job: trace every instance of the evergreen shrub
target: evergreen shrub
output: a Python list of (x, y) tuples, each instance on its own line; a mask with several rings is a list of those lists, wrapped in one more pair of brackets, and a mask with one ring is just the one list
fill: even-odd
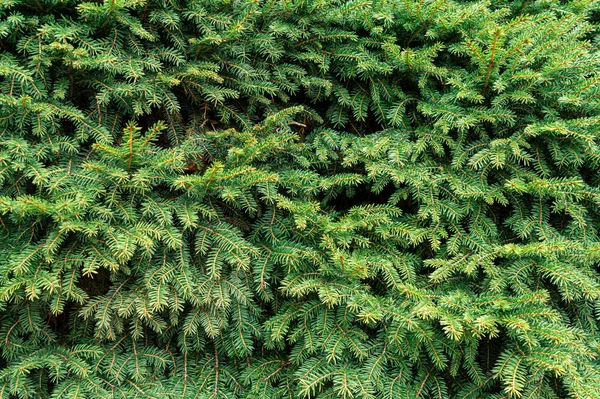
[(600, 55), (598, 49), (598, 0), (0, 0), (0, 398), (246, 398), (290, 399), (507, 398), (600, 398), (600, 278)]

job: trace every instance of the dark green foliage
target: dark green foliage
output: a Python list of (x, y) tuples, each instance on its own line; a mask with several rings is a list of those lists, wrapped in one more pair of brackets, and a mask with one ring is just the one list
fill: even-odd
[(110, 0), (101, 3), (65, 0), (0, 0), (0, 398), (382, 398), (600, 398), (600, 236), (600, 58), (596, 25), (600, 4), (590, 0), (453, 1), (449, 0)]

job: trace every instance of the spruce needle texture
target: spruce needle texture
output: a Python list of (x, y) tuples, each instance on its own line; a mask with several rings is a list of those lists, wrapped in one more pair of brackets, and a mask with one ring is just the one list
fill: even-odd
[(600, 34), (600, 2), (593, 0), (0, 0), (0, 399), (526, 399), (600, 398)]

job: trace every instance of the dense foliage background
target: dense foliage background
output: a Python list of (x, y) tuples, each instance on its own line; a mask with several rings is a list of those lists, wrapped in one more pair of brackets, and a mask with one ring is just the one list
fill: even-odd
[(486, 398), (599, 398), (600, 244), (600, 59), (597, 28), (599, 1), (519, 0), (171, 0), (0, 0), (0, 398)]

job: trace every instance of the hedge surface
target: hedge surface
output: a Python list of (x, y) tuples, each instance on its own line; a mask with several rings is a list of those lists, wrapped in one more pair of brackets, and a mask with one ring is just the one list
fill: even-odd
[(600, 256), (600, 56), (598, 48), (599, 1), (544, 0), (111, 0), (88, 2), (73, 0), (0, 0), (0, 398), (269, 398), (384, 398), (599, 398)]

